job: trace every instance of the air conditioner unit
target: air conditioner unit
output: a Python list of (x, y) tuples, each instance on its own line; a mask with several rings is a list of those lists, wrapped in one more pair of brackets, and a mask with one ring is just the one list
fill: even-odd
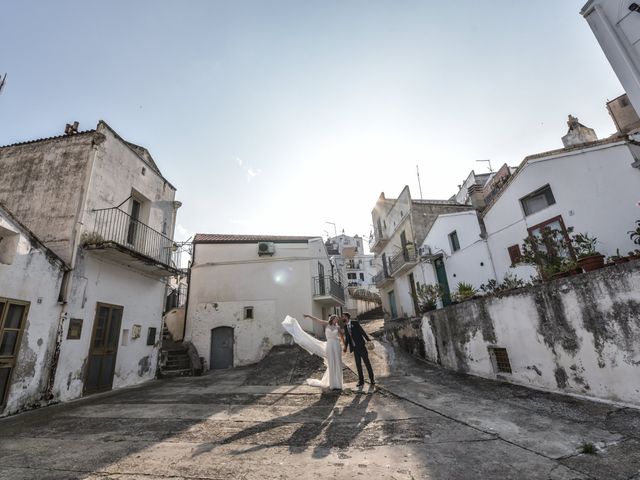
[(275, 244), (272, 242), (261, 242), (259, 243), (258, 244), (258, 255), (261, 256), (267, 255), (272, 256), (275, 252)]
[(431, 255), (431, 247), (426, 245), (424, 246), (419, 247), (419, 253), (420, 257), (425, 257)]

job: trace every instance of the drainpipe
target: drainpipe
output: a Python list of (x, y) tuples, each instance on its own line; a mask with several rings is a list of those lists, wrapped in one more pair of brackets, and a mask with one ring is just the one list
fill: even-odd
[(185, 341), (187, 317), (189, 304), (190, 295), (191, 287), (191, 269), (195, 262), (196, 250), (196, 245), (197, 244), (193, 243), (192, 252), (192, 258), (189, 264), (187, 271), (187, 294), (186, 298), (184, 318), (183, 331), (183, 342)]

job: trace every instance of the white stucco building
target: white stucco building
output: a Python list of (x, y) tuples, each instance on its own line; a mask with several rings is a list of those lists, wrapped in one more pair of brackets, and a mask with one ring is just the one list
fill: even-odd
[(445, 305), (450, 301), (449, 295), (455, 291), (459, 283), (464, 282), (472, 285), (477, 289), (489, 280), (494, 279), (496, 275), (488, 247), (478, 220), (478, 214), (475, 209), (459, 212), (439, 215), (434, 222), (422, 244), (420, 251), (421, 264), (415, 268), (417, 278), (421, 278), (422, 283), (431, 284), (439, 284), (445, 293)]
[[(494, 263), (497, 278), (501, 280), (520, 255), (520, 248), (525, 238), (547, 226), (565, 231), (571, 226), (576, 233), (587, 233), (598, 238), (597, 250), (606, 256), (614, 255), (618, 248), (623, 255), (638, 247), (631, 242), (627, 232), (633, 229), (640, 214), (637, 204), (640, 199), (640, 147), (625, 136), (614, 136), (607, 139), (571, 146), (526, 157), (506, 186), (484, 209), (483, 216), (490, 253)], [(533, 267), (520, 265), (514, 269), (518, 276), (526, 278), (536, 273)]]
[[(63, 310), (58, 300), (63, 276), (68, 267), (61, 259), (41, 242), (9, 212), (0, 205), (0, 413), (12, 413), (38, 402), (43, 391), (47, 390), (49, 380), (48, 369), (41, 367), (53, 363), (56, 350), (57, 324)], [(29, 331), (30, 335), (25, 335), (25, 330)]]
[(461, 205), (453, 200), (448, 201), (438, 200), (415, 200), (411, 198), (409, 187), (405, 187), (396, 199), (387, 199), (382, 192), (372, 212), (374, 232), (371, 238), (370, 248), (375, 254), (375, 262), (379, 270), (374, 280), (379, 289), (385, 316), (392, 318), (414, 316), (418, 314), (417, 283), (425, 279), (416, 277), (422, 270), (414, 268), (419, 264), (419, 255), (418, 248), (423, 242), (432, 225), (438, 216), (442, 214), (459, 212), (472, 209), (470, 205)]
[(357, 235), (353, 237), (343, 234), (334, 237), (330, 237), (325, 243), (332, 264), (337, 274), (347, 286), (346, 295), (345, 311), (356, 317), (374, 309), (379, 306), (379, 295), (374, 280), (377, 271), (373, 255), (364, 253), (363, 238)]
[[(31, 339), (41, 339), (43, 344), (50, 345), (52, 332), (60, 332), (53, 341), (56, 354), (53, 362), (36, 360), (32, 367), (48, 378), (47, 385), (33, 401), (67, 400), (92, 393), (139, 383), (155, 376), (167, 277), (178, 273), (174, 259), (175, 246), (172, 240), (178, 203), (175, 199), (175, 188), (164, 178), (147, 150), (124, 140), (102, 120), (94, 130), (79, 133), (69, 126), (66, 135), (0, 147), (0, 200), (19, 222), (27, 228), (68, 267), (58, 287), (59, 312), (44, 322), (25, 322), (20, 333), (22, 340), (16, 358), (20, 360), (20, 351), (29, 351)], [(32, 301), (31, 286), (19, 292), (0, 291), (0, 296), (17, 301)], [(25, 383), (18, 363), (12, 380), (13, 384)], [(6, 273), (0, 270), (0, 286)]]
[(326, 319), (329, 314), (340, 312), (345, 303), (344, 285), (332, 273), (332, 266), (322, 237), (197, 234), (194, 239), (186, 319), (186, 340), (191, 341), (206, 362), (208, 368), (225, 368), (255, 363), (264, 357), (273, 346), (287, 343), (291, 340), (280, 325), (287, 314), (295, 317), (305, 329), (319, 336), (323, 335), (322, 328), (303, 318), (305, 313)]
[(628, 95), (636, 111), (640, 111), (640, 10), (637, 3), (630, 0), (589, 0), (582, 9), (581, 13), (588, 23), (612, 67)]

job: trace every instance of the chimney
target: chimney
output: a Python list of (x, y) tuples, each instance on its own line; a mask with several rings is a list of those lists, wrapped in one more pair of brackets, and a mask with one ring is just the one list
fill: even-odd
[(481, 211), (486, 207), (486, 204), (483, 192), (483, 186), (476, 184), (474, 184), (469, 187), (467, 191), (469, 196), (469, 200), (471, 204), (476, 210)]
[(73, 124), (66, 124), (65, 131), (65, 135), (73, 135), (78, 133), (79, 123), (80, 122), (74, 121)]
[(569, 127), (567, 134), (561, 139), (565, 148), (592, 142), (597, 141), (598, 138), (594, 130), (581, 124), (576, 117), (569, 115), (567, 123)]

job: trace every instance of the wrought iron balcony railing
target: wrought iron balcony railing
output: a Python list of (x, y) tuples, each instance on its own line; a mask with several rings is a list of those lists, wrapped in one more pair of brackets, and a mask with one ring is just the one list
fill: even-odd
[(416, 263), (418, 259), (414, 248), (408, 247), (401, 251), (392, 257), (391, 258), (389, 263), (391, 272), (393, 274), (397, 273), (400, 270), (406, 265)]
[(93, 210), (94, 218), (93, 230), (88, 230), (83, 237), (83, 244), (89, 246), (103, 246), (114, 245), (144, 257), (171, 270), (178, 270), (180, 264), (179, 257), (180, 251), (173, 240), (116, 207), (110, 208)]
[(373, 277), (373, 281), (376, 286), (380, 286), (393, 279), (392, 278), (386, 271), (383, 270), (379, 272)]
[(328, 276), (324, 276), (320, 277), (313, 277), (313, 283), (314, 287), (313, 292), (313, 296), (331, 296), (338, 299), (343, 302), (345, 301), (345, 291), (344, 286), (333, 278)]

